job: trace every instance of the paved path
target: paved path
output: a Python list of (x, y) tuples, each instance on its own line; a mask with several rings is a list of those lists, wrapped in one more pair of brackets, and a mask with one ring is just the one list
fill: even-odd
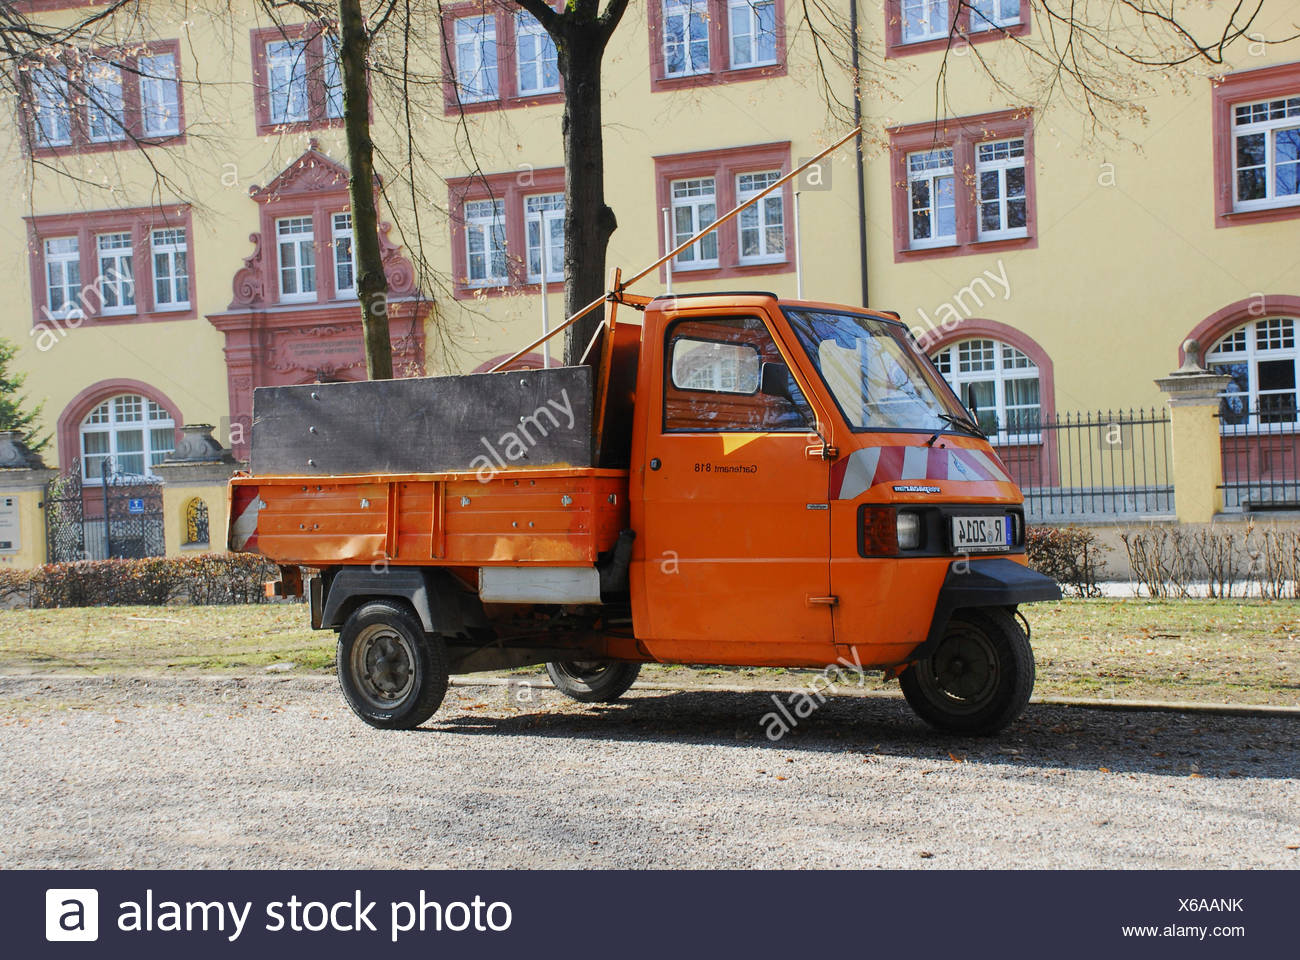
[(619, 705), (587, 707), (540, 690), (520, 704), (506, 687), (456, 687), (428, 727), (407, 734), (373, 731), (351, 715), (329, 678), (219, 679), (25, 678), (0, 678), (0, 863), (7, 867), (1044, 867), (1300, 867), (1300, 795), (1300, 720), (1114, 712), (1036, 705), (1008, 732), (995, 740), (959, 740), (930, 733), (896, 700), (833, 699), (778, 744), (767, 742), (760, 722), (772, 701), (756, 693), (635, 691)]

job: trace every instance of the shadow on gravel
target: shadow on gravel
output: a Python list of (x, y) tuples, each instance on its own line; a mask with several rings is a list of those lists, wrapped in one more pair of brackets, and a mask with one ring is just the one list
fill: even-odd
[[(525, 735), (594, 741), (692, 743), (704, 746), (751, 746), (787, 753), (856, 753), (868, 757), (895, 757), (935, 761), (1177, 777), (1286, 779), (1300, 776), (1300, 723), (1284, 718), (1250, 718), (1189, 714), (1120, 712), (1032, 704), (1019, 722), (993, 738), (954, 737), (932, 731), (918, 720), (902, 700), (833, 697), (777, 741), (768, 740), (764, 716), (776, 708), (770, 694), (709, 691), (635, 695), (630, 699), (616, 704), (581, 707), (554, 698), (525, 706), (517, 716), (451, 715), (434, 721), (422, 730), (441, 735)], [(563, 711), (546, 709), (549, 703), (566, 704)]]

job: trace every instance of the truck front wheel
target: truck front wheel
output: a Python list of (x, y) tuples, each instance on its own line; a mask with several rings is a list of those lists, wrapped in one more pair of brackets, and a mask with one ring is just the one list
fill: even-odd
[(554, 686), (567, 696), (579, 702), (613, 702), (623, 695), (634, 683), (640, 671), (640, 663), (606, 661), (567, 661), (563, 662), (547, 662), (546, 667)]
[(971, 735), (986, 735), (999, 732), (1023, 714), (1033, 689), (1035, 674), (1033, 654), (1027, 636), (1013, 615), (1000, 608), (962, 610), (953, 615), (941, 641), (931, 656), (917, 662), (900, 675), (900, 686), (910, 706), (929, 725), (946, 732)]
[(342, 691), (351, 709), (367, 724), (382, 729), (413, 729), (430, 718), (439, 707), (447, 690), (449, 675), (446, 646), (440, 638), (427, 635), (412, 611), (395, 602), (378, 600), (363, 604), (349, 617), (340, 631), (337, 649), (337, 670)]

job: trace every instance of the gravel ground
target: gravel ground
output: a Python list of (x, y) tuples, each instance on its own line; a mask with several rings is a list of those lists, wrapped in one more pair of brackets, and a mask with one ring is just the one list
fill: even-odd
[(0, 677), (0, 864), (4, 867), (118, 868), (905, 867), (1297, 868), (1300, 856), (1300, 742), (1295, 719), (1114, 712), (1034, 705), (1019, 724), (995, 740), (956, 740), (927, 732), (899, 700), (835, 698), (779, 743), (768, 743), (759, 721), (772, 704), (764, 693), (635, 691), (617, 706), (583, 706), (541, 689), (521, 704), (507, 687), (455, 686), (437, 717), (423, 730), (401, 733), (373, 731), (355, 718), (325, 678), (54, 678)]

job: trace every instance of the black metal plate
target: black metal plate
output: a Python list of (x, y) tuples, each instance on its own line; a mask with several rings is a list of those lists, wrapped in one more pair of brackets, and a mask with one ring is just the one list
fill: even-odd
[(458, 376), (258, 388), (255, 392), (250, 467), (255, 475), (348, 475), (378, 473), (419, 473), (592, 465), (592, 370), (584, 366)]

